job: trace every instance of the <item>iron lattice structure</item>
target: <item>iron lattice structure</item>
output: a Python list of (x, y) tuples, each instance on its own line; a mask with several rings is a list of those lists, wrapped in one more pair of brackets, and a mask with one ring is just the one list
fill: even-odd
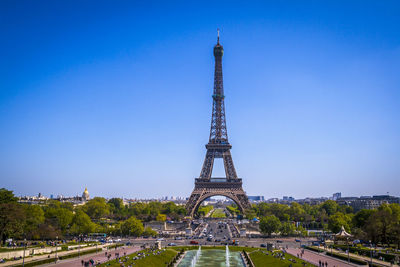
[[(245, 192), (242, 187), (242, 179), (238, 178), (235, 169), (230, 151), (232, 147), (229, 143), (227, 131), (224, 101), (223, 77), (222, 72), (222, 58), (224, 51), (222, 46), (219, 41), (219, 33), (217, 43), (214, 47), (215, 67), (214, 83), (213, 96), (212, 94), (213, 101), (211, 127), (209, 141), (206, 145), (207, 152), (199, 178), (195, 178), (195, 187), (186, 205), (186, 209), (189, 215), (193, 217), (195, 212), (203, 201), (209, 197), (218, 195), (228, 197), (234, 201), (242, 212), (251, 207)], [(226, 178), (211, 178), (215, 158), (223, 158)]]

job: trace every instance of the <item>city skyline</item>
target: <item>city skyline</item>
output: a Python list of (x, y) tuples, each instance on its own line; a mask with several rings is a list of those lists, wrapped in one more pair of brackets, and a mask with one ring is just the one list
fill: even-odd
[[(221, 40), (225, 51), (223, 64), (228, 133), (237, 172), (248, 195), (262, 195), (266, 198), (288, 195), (296, 198), (330, 196), (336, 191), (344, 196), (381, 195), (400, 195), (400, 124), (399, 120), (400, 78), (397, 73), (400, 63), (399, 5), (395, 2), (378, 3), (354, 1), (345, 6), (333, 3), (301, 5), (292, 1), (290, 5), (255, 2), (251, 5), (221, 3), (182, 6), (176, 3), (169, 6), (131, 3), (85, 2), (77, 8), (67, 3), (43, 1), (33, 6), (28, 1), (15, 6), (12, 1), (1, 1), (0, 6), (1, 27), (8, 38), (0, 44), (3, 61), (0, 66), (3, 75), (0, 80), (0, 176), (1, 186), (14, 191), (16, 195), (56, 194), (73, 195), (87, 186), (92, 196), (139, 198), (170, 195), (188, 197), (193, 187), (194, 178), (199, 176), (209, 134), (214, 66), (212, 49), (216, 42), (216, 29), (221, 28)], [(217, 176), (224, 170), (220, 161), (215, 171)]]

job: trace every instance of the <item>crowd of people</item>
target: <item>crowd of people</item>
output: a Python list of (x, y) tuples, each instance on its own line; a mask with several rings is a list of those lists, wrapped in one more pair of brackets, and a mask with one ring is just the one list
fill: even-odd
[[(124, 252), (124, 256), (120, 257), (119, 253), (115, 253), (115, 258), (117, 262), (118, 263), (119, 263), (121, 267), (132, 267), (136, 265), (135, 261), (140, 260), (152, 255), (157, 256), (161, 254), (161, 253), (165, 251), (165, 249), (161, 249), (151, 248), (152, 249), (147, 249), (143, 251), (139, 252), (134, 256), (126, 256), (126, 252)], [(108, 255), (109, 260), (111, 256), (110, 252)], [(111, 263), (107, 263), (106, 266), (112, 265), (111, 264)], [(87, 267), (86, 264), (85, 267)]]

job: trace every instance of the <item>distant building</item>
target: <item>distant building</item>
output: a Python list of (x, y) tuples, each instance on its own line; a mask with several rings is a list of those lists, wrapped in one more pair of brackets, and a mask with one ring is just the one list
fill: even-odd
[(300, 204), (301, 204), (318, 205), (326, 201), (327, 200), (329, 199), (325, 197), (321, 197), (319, 198), (311, 198), (299, 199), (295, 201)]
[(341, 198), (341, 192), (336, 192), (338, 193), (334, 193), (332, 197), (332, 200), (336, 200), (335, 201), (340, 198)]
[(264, 200), (264, 196), (248, 196), (249, 201), (254, 202), (263, 202)]
[(287, 196), (283, 196), (282, 202), (291, 202), (295, 200), (294, 198), (290, 196), (291, 197)]
[(384, 204), (400, 203), (400, 198), (398, 197), (391, 196), (387, 195), (375, 195), (375, 196), (347, 197), (340, 198), (335, 201), (340, 205), (347, 205), (352, 207), (355, 212), (356, 212), (362, 209), (375, 209)]
[(87, 189), (86, 187), (82, 195), (82, 200), (84, 201), (88, 201), (90, 197), (89, 194), (88, 190)]

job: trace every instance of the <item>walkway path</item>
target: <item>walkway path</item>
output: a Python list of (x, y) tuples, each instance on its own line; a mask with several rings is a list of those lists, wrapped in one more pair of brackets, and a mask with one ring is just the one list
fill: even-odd
[[(383, 266), (388, 266), (388, 267), (392, 266), (395, 267), (400, 266), (396, 264), (392, 264), (388, 262), (383, 261), (376, 259), (373, 258), (372, 260), (374, 264), (375, 263), (379, 264)], [(350, 257), (356, 258), (361, 260), (370, 261), (370, 257), (363, 256), (352, 253), (350, 253)], [(334, 254), (335, 252), (340, 254), (347, 255), (346, 253), (343, 253), (343, 251), (338, 251), (340, 250), (333, 249)], [(326, 248), (326, 249), (323, 247), (319, 247), (324, 250), (330, 252), (331, 250), (332, 249)]]
[[(82, 260), (84, 261), (88, 261), (91, 259), (93, 259), (95, 263), (103, 263), (107, 261), (108, 261), (108, 259), (105, 255), (106, 250), (102, 252), (94, 254), (91, 254), (85, 255), (78, 258), (73, 258), (60, 261), (56, 264), (52, 264), (42, 265), (43, 266), (47, 266), (68, 267), (82, 267)], [(119, 253), (119, 257), (123, 257), (125, 252), (127, 256), (128, 255), (138, 251), (142, 248), (139, 247), (123, 247), (121, 248), (108, 250), (107, 253), (109, 253), (112, 255), (110, 259), (111, 260), (116, 258), (115, 253)]]
[[(42, 260), (50, 258), (55, 258), (55, 252), (49, 254), (40, 255), (36, 255), (32, 257), (26, 257), (24, 261), (25, 261), (25, 264), (34, 261)], [(4, 263), (0, 263), (0, 267), (7, 266), (22, 264), (23, 260), (24, 259), (19, 259), (21, 260), (9, 261), (8, 261)], [(78, 249), (74, 249), (76, 250), (64, 251), (58, 251), (57, 255), (60, 256), (76, 253), (78, 253)], [(96, 246), (89, 246), (91, 247), (86, 247), (80, 248), (80, 252), (84, 252), (84, 251), (96, 249)], [(98, 245), (97, 248), (106, 248), (104, 247), (109, 246), (112, 244), (105, 244), (103, 245)]]
[[(349, 267), (360, 266), (355, 264), (347, 263), (342, 261), (325, 255), (312, 252), (305, 249), (304, 252), (302, 259), (311, 263), (317, 266), (319, 266), (319, 261), (328, 263), (327, 267)], [(297, 257), (298, 253), (300, 256), (301, 250), (298, 248), (290, 248), (286, 249), (287, 253)]]

